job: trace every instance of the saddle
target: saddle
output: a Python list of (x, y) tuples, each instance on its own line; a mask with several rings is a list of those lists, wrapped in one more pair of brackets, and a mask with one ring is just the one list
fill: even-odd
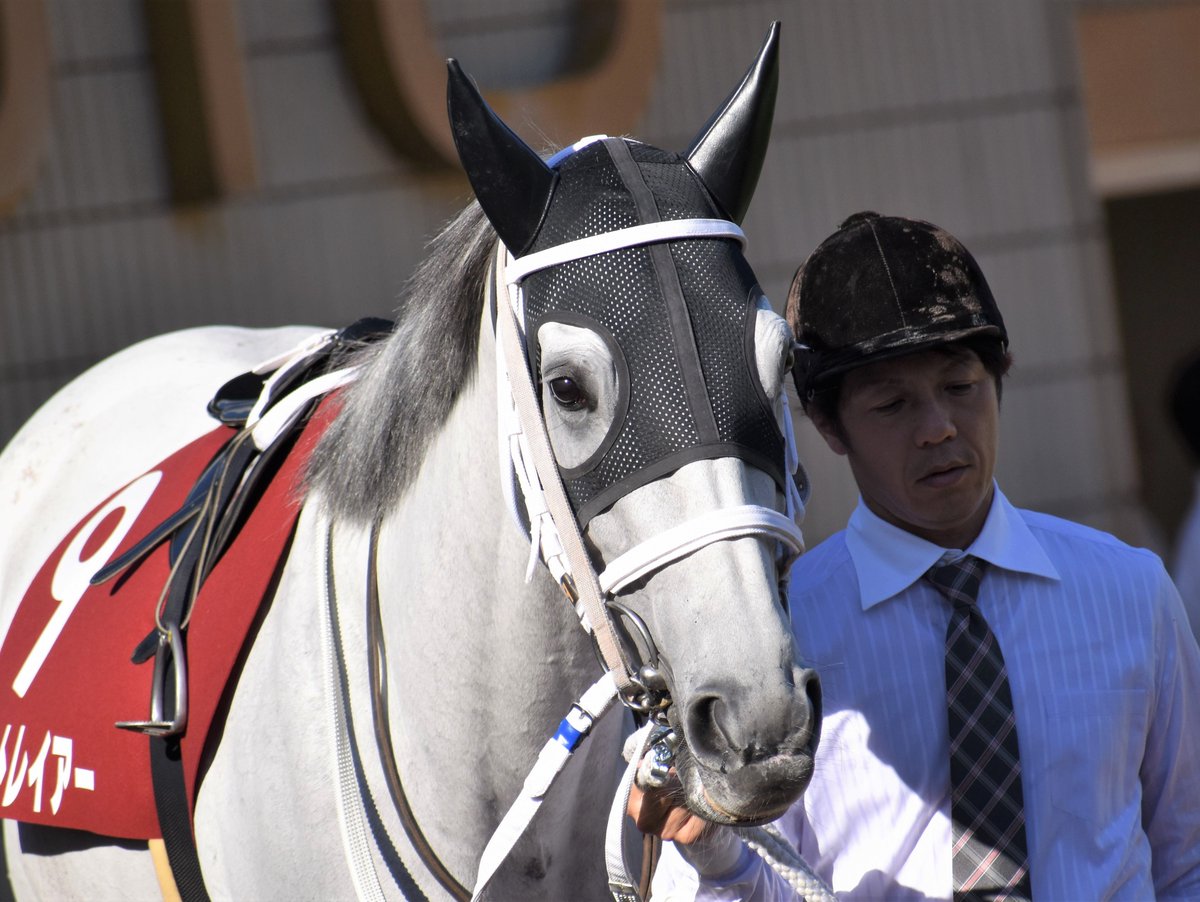
[[(181, 774), (174, 806), (188, 831), (208, 739), (267, 608), (299, 514), (302, 483), (309, 456), (339, 406), (338, 394), (318, 391), (345, 350), (389, 333), (389, 321), (361, 320), (273, 370), (243, 374), (221, 388), (208, 406), (218, 425), (100, 503), (68, 533), (40, 569), (21, 602), (0, 652), (0, 817), (130, 839), (156, 840), (164, 831), (152, 773), (167, 765)], [(248, 425), (262, 426), (278, 412), (263, 442)]]

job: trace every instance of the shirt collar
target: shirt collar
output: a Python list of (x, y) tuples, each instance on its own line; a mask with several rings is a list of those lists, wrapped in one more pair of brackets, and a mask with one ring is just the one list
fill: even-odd
[[(925, 540), (883, 520), (868, 509), (861, 498), (849, 521), (846, 532), (846, 545), (858, 577), (862, 606), (865, 610), (900, 593), (922, 577), (925, 572), (947, 554), (947, 549)], [(993, 501), (983, 528), (966, 552), (985, 560), (995, 567), (1057, 580), (1059, 575), (1042, 546), (1032, 534), (1024, 520), (996, 485)]]

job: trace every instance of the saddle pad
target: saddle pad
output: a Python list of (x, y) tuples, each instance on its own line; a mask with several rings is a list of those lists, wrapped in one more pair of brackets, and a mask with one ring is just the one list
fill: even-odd
[[(133, 568), (98, 587), (88, 584), (92, 575), (178, 510), (204, 468), (235, 432), (221, 426), (188, 445), (108, 498), (72, 529), (43, 566), (23, 598), (0, 653), (0, 818), (78, 829), (121, 838), (147, 839), (161, 836), (151, 781), (148, 743), (162, 740), (114, 727), (116, 721), (149, 720), (153, 659), (137, 666), (130, 661), (134, 648), (154, 628), (156, 607), (169, 571), (166, 541)], [(307, 426), (233, 542), (204, 583), (187, 630), (189, 717), (181, 748), (190, 806), (194, 803), (198, 769), (210, 725), (285, 552), (299, 512), (298, 490), (306, 461), (327, 418), (327, 404)]]

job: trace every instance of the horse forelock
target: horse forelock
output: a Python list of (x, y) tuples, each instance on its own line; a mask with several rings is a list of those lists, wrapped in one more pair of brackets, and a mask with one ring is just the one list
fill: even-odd
[(386, 340), (351, 352), (349, 363), (361, 366), (361, 377), (345, 391), (342, 408), (315, 450), (308, 473), (308, 489), (318, 491), (333, 517), (360, 523), (377, 522), (398, 503), (416, 476), (430, 442), (444, 424), (462, 389), (475, 377), (485, 282), (497, 236), (476, 203), (470, 204), (430, 242), (430, 251), (402, 290), (395, 332)]

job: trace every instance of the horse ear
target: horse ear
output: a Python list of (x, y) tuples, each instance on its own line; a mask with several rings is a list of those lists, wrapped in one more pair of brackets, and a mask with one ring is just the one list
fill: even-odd
[(496, 115), (455, 59), (448, 59), (447, 107), (453, 137), (461, 162), (483, 211), (509, 251), (518, 257), (526, 252), (538, 230), (553, 192), (558, 175)]
[(756, 186), (769, 140), (778, 83), (778, 48), (780, 24), (777, 20), (772, 25), (757, 58), (740, 83), (703, 127), (685, 154), (686, 159), (733, 221), (741, 223), (747, 211)]

